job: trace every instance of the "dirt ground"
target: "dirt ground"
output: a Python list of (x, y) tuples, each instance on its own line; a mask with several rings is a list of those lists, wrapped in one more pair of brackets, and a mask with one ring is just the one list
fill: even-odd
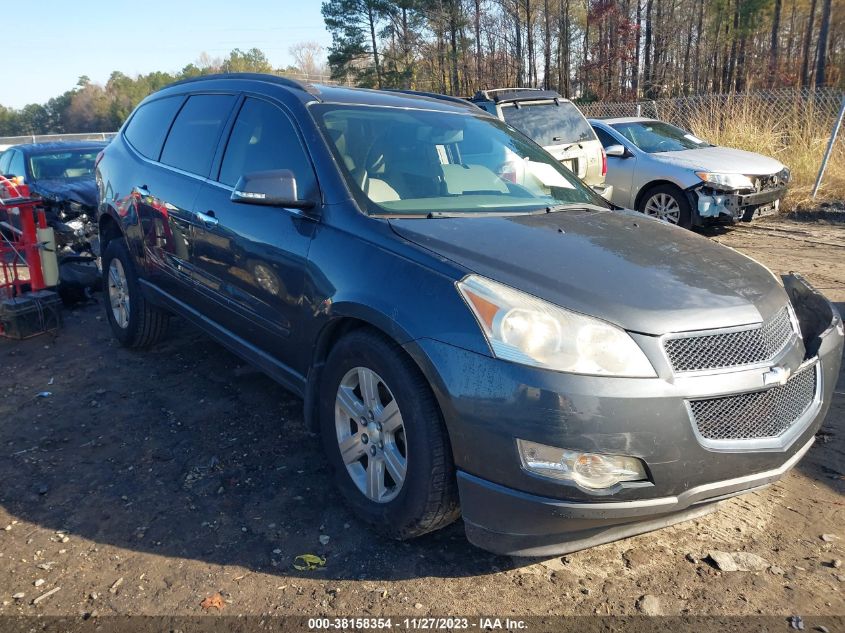
[[(301, 401), (180, 320), (174, 320), (168, 339), (150, 352), (122, 350), (111, 337), (100, 302), (65, 311), (65, 325), (57, 337), (0, 344), (0, 615), (204, 614), (201, 601), (219, 592), (223, 606), (208, 613), (256, 615), (454, 615), (641, 614), (804, 615), (810, 631), (813, 617), (845, 614), (845, 380), (841, 374), (832, 407), (816, 444), (794, 473), (764, 491), (730, 500), (716, 514), (660, 531), (551, 560), (520, 560), (491, 555), (467, 544), (461, 524), (404, 544), (380, 539), (351, 517), (333, 488), (316, 436), (303, 426)], [(710, 233), (709, 237), (758, 259), (777, 272), (798, 271), (845, 309), (845, 224), (774, 219)], [(765, 559), (758, 571), (719, 571), (705, 557), (713, 551), (753, 553)], [(326, 557), (324, 569), (296, 571), (293, 558), (306, 552)], [(32, 605), (33, 600), (55, 588), (60, 589)]]

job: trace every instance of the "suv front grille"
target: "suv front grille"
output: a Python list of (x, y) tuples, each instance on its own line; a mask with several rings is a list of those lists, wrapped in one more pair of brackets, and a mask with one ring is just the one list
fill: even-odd
[(817, 385), (816, 365), (812, 365), (803, 369), (790, 378), (785, 384), (768, 390), (702, 400), (693, 400), (689, 402), (694, 422), (700, 435), (707, 440), (745, 440), (780, 437), (808, 410), (815, 400)]
[(785, 346), (793, 332), (793, 328), (788, 309), (784, 307), (770, 319), (761, 325), (739, 331), (704, 334), (681, 335), (665, 339), (663, 345), (674, 372), (683, 372), (720, 369), (760, 363), (770, 360)]

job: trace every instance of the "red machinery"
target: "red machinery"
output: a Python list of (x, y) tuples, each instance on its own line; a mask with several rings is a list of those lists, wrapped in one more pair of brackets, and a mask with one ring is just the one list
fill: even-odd
[[(45, 290), (36, 227), (43, 229), (47, 227), (44, 211), (38, 207), (38, 202), (30, 197), (30, 193), (27, 185), (19, 184), (0, 175), (0, 234), (3, 238), (0, 242), (0, 265), (3, 274), (0, 280), (0, 293), (10, 297), (18, 296), (23, 293), (23, 288), (26, 284), (34, 291)], [(21, 268), (26, 270), (26, 278), (21, 278)]]
[[(39, 241), (53, 232), (48, 229), (45, 214), (37, 199), (32, 198), (28, 187), (0, 175), (0, 335), (16, 338), (22, 338), (57, 329), (61, 319), (58, 307), (58, 294), (46, 290), (44, 259), (41, 251), (47, 247)], [(45, 251), (46, 259), (55, 258), (55, 251)]]

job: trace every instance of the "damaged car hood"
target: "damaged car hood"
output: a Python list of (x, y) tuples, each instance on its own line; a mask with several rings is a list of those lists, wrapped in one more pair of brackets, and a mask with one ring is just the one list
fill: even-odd
[(57, 202), (66, 201), (74, 201), (92, 209), (96, 208), (97, 202), (97, 189), (95, 180), (92, 175), (90, 178), (66, 179), (40, 179), (34, 182), (32, 186), (33, 191), (43, 197)]
[(695, 170), (723, 173), (732, 173), (748, 175), (767, 175), (776, 173), (784, 169), (784, 165), (777, 160), (755, 153), (737, 149), (716, 146), (688, 150), (656, 153), (649, 155), (652, 160), (683, 166)]
[(571, 310), (608, 320), (630, 331), (656, 335), (672, 332), (724, 327), (758, 322), (771, 316), (788, 302), (781, 283), (765, 268), (744, 255), (687, 231), (632, 212), (615, 212), (584, 209), (533, 215), (423, 219), (390, 219), (391, 228), (401, 237), (455, 262), (466, 269)]

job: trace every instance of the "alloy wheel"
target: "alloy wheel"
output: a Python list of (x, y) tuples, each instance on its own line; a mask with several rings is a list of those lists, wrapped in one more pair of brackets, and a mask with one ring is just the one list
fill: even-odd
[(648, 199), (644, 208), (645, 215), (659, 218), (673, 224), (678, 224), (680, 220), (681, 209), (676, 199), (668, 193), (657, 193)]
[(373, 502), (386, 503), (396, 498), (406, 478), (407, 466), (407, 448), (404, 422), (396, 400), (386, 383), (376, 372), (364, 367), (355, 367), (348, 371), (341, 381), (336, 395), (335, 412), (335, 423), (336, 435), (342, 459), (351, 478), (361, 493)]
[(129, 324), (130, 312), (130, 300), (127, 280), (122, 262), (118, 259), (114, 257), (109, 266), (108, 292), (113, 316), (118, 326), (123, 329), (127, 328)]

